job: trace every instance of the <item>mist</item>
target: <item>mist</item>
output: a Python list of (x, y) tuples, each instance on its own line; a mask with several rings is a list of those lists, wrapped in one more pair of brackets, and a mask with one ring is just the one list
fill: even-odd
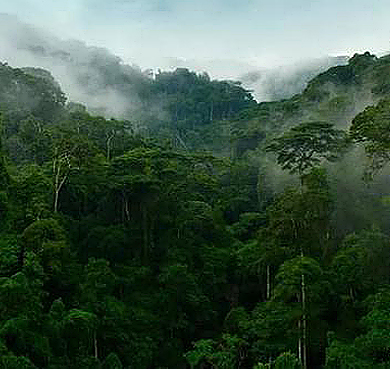
[[(108, 117), (129, 118), (136, 122), (138, 112), (148, 110), (150, 115), (163, 117), (164, 113), (158, 100), (146, 103), (140, 94), (143, 85), (148, 83), (159, 69), (172, 70), (178, 67), (184, 67), (197, 72), (207, 72), (212, 78), (236, 80), (241, 81), (244, 87), (250, 90), (257, 101), (275, 101), (289, 98), (303, 91), (311, 79), (333, 66), (344, 65), (348, 63), (349, 56), (324, 56), (294, 60), (286, 55), (283, 66), (280, 61), (274, 64), (265, 58), (264, 66), (259, 65), (260, 59), (240, 59), (215, 57), (212, 51), (208, 59), (202, 52), (196, 57), (187, 57), (159, 55), (159, 49), (155, 49), (156, 55), (150, 55), (149, 63), (145, 62), (145, 54), (134, 51), (134, 57), (128, 57), (131, 46), (119, 56), (114, 54), (113, 48), (102, 47), (102, 43), (91, 44), (79, 39), (69, 39), (75, 35), (67, 29), (60, 38), (51, 27), (43, 28), (22, 22), (18, 17), (2, 13), (0, 17), (0, 60), (16, 67), (37, 67), (47, 69), (58, 82), (70, 101), (79, 102), (87, 106), (90, 112)], [(369, 221), (375, 214), (375, 206), (370, 205), (374, 197), (361, 180), (363, 164), (356, 168), (356, 162), (362, 162), (362, 154), (355, 154), (332, 170), (332, 177), (337, 179), (333, 184), (338, 196), (337, 220), (349, 230), (353, 228), (348, 222), (350, 205), (358, 198), (363, 202), (361, 214), (357, 214), (352, 223)], [(278, 193), (288, 186), (295, 180), (269, 162), (267, 166), (267, 180), (272, 188)], [(372, 98), (359, 96), (354, 94), (354, 108), (338, 118), (334, 122), (338, 128), (348, 129), (352, 118), (366, 106), (373, 103)], [(378, 188), (373, 192), (380, 193), (386, 176), (380, 176), (373, 188)], [(303, 112), (300, 121), (313, 118), (313, 112)], [(285, 121), (284, 130), (298, 122)], [(154, 69), (148, 69), (137, 65), (138, 61)], [(370, 207), (374, 208), (368, 216), (363, 210)], [(348, 173), (343, 169), (344, 165), (349, 168)], [(81, 31), (80, 36), (86, 36)]]
[[(375, 22), (364, 17), (366, 10), (362, 4), (348, 6), (335, 2), (319, 1), (309, 7), (303, 3), (294, 5), (284, 0), (264, 5), (259, 1), (216, 0), (195, 2), (171, 0), (123, 0), (114, 2), (82, 0), (72, 0), (65, 3), (58, 3), (43, 1), (38, 4), (29, 0), (19, 0), (3, 5), (0, 23), (0, 60), (14, 66), (33, 66), (48, 69), (59, 82), (69, 99), (85, 104), (92, 112), (120, 118), (132, 115), (145, 107), (138, 93), (135, 79), (142, 80), (146, 75), (151, 76), (159, 70), (173, 70), (178, 67), (184, 67), (197, 72), (206, 72), (214, 79), (242, 81), (244, 87), (250, 90), (257, 101), (271, 101), (288, 98), (303, 91), (308, 81), (319, 73), (334, 65), (344, 65), (353, 53), (371, 50), (378, 55), (388, 49), (386, 31), (389, 27), (385, 15), (390, 13), (387, 3), (379, 2), (375, 10)], [(103, 75), (108, 71), (116, 71), (118, 76), (131, 75), (132, 83), (123, 83), (127, 88), (118, 88), (118, 84), (108, 83)], [(155, 109), (157, 114), (162, 111), (157, 100), (147, 109)], [(381, 27), (381, 32), (372, 31)]]
[(135, 91), (131, 91), (132, 87), (136, 90), (136, 86), (127, 86), (127, 93), (121, 92), (107, 80), (106, 74), (111, 71), (143, 78), (141, 70), (137, 67), (126, 66), (122, 64), (121, 60), (106, 49), (88, 46), (80, 40), (62, 40), (38, 28), (20, 22), (17, 18), (6, 15), (1, 15), (0, 24), (1, 60), (15, 67), (34, 67), (43, 68), (50, 71), (70, 100), (79, 102), (87, 106), (92, 111), (103, 115), (124, 118), (131, 111), (137, 110), (141, 103)]
[[(317, 59), (283, 67), (271, 68), (261, 68), (248, 62), (231, 59), (189, 59), (176, 57), (164, 58), (156, 55), (156, 60), (162, 62), (158, 69), (142, 69), (137, 65), (127, 63), (106, 48), (90, 45), (81, 40), (60, 38), (46, 30), (20, 21), (18, 17), (6, 14), (0, 14), (0, 45), (1, 49), (0, 60), (16, 67), (39, 67), (50, 71), (70, 100), (85, 104), (91, 112), (109, 117), (123, 118), (136, 117), (139, 111), (145, 108), (145, 102), (139, 95), (139, 90), (159, 69), (173, 70), (178, 67), (185, 67), (200, 73), (206, 72), (213, 78), (242, 81), (244, 87), (250, 90), (258, 101), (276, 100), (289, 97), (302, 91), (309, 80), (315, 75), (331, 66), (346, 63), (347, 57)], [(159, 101), (155, 101), (147, 107), (155, 115), (159, 116), (163, 115)], [(135, 55), (134, 60), (140, 55)]]
[(242, 75), (239, 78), (248, 89), (252, 90), (257, 101), (275, 101), (289, 98), (296, 94), (301, 93), (305, 88), (309, 81), (319, 74), (334, 66), (345, 65), (348, 63), (349, 56), (339, 56), (337, 57), (326, 57), (314, 59), (303, 60), (290, 65), (286, 65), (269, 69), (257, 70), (253, 70)]

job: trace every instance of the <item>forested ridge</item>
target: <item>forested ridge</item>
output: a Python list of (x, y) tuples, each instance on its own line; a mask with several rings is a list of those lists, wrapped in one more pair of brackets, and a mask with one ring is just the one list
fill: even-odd
[[(334, 67), (312, 79), (303, 92), (286, 100), (256, 103), (251, 94), (237, 82), (212, 80), (206, 73), (200, 74), (182, 68), (149, 76), (144, 73), (137, 74), (137, 110), (127, 111), (122, 120), (92, 114), (87, 106), (69, 100), (49, 71), (37, 68), (16, 68), (0, 63), (0, 368), (88, 368), (297, 369), (301, 368), (348, 369), (390, 368), (390, 213), (387, 163), (390, 159), (390, 58), (366, 54), (352, 56), (347, 65)], [(105, 83), (122, 89), (132, 97), (129, 75), (107, 74)]]

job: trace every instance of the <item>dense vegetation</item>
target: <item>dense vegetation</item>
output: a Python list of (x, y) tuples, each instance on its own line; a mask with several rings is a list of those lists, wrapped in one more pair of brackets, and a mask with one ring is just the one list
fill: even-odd
[(146, 114), (122, 121), (91, 115), (82, 104), (68, 103), (58, 84), (47, 71), (32, 68), (18, 69), (0, 64), (0, 119), (2, 136), (0, 154), (0, 368), (146, 368), (257, 368), (319, 368), (334, 369), (387, 368), (390, 364), (390, 251), (388, 183), (384, 174), (390, 157), (390, 101), (386, 99), (390, 82), (390, 57), (377, 58), (367, 53), (354, 56), (346, 66), (335, 67), (313, 79), (303, 93), (288, 100), (257, 104), (238, 83), (215, 81), (184, 69), (161, 73), (145, 82), (145, 96), (163, 96), (161, 120)]

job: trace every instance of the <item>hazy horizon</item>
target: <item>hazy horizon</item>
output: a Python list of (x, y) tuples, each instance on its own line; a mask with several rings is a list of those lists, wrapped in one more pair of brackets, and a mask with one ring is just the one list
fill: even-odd
[[(271, 101), (290, 97), (302, 91), (311, 78), (332, 66), (346, 63), (348, 58), (356, 52), (369, 51), (381, 56), (389, 48), (386, 35), (390, 33), (390, 26), (385, 22), (386, 14), (390, 15), (390, 5), (379, 0), (369, 9), (356, 0), (347, 7), (332, 0), (326, 3), (322, 0), (313, 4), (307, 4), (303, 1), (291, 5), (285, 0), (270, 4), (264, 4), (258, 0), (227, 0), (200, 0), (196, 3), (174, 0), (118, 0), (110, 2), (103, 0), (71, 0), (65, 3), (56, 3), (46, 0), (35, 4), (30, 0), (17, 0), (4, 4), (0, 9), (3, 18), (0, 27), (0, 60), (7, 61), (14, 66), (33, 66), (45, 68), (51, 71), (71, 100), (79, 101), (89, 106), (99, 106), (107, 102), (119, 112), (128, 104), (127, 97), (105, 90), (97, 83), (93, 98), (77, 81), (83, 62), (91, 58), (97, 47), (103, 48), (100, 57), (109, 61), (119, 57), (126, 64), (137, 66), (143, 70), (172, 70), (178, 67), (185, 67), (197, 72), (206, 72), (214, 79), (229, 79), (242, 81), (245, 88), (251, 90), (257, 101)], [(53, 52), (49, 55), (40, 55), (31, 49), (45, 45)], [(75, 63), (60, 59), (61, 52), (75, 58)], [(88, 74), (95, 75), (98, 82), (100, 72), (88, 65)]]
[(345, 4), (334, 0), (312, 2), (300, 1), (292, 3), (282, 0), (267, 3), (259, 0), (199, 0), (195, 2), (180, 0), (70, 0), (64, 2), (16, 0), (2, 4), (0, 12), (16, 15), (20, 21), (39, 27), (63, 39), (78, 39), (92, 46), (104, 47), (121, 58), (126, 63), (139, 65), (143, 69), (169, 68), (181, 63), (186, 63), (194, 69), (209, 68), (216, 77), (231, 74), (239, 75), (253, 69), (292, 65), (306, 60), (329, 56), (352, 55), (356, 52), (370, 51), (374, 53), (383, 53), (389, 49), (390, 26), (387, 21), (390, 11), (390, 3), (380, 0), (372, 2), (369, 7), (361, 1), (353, 0)]

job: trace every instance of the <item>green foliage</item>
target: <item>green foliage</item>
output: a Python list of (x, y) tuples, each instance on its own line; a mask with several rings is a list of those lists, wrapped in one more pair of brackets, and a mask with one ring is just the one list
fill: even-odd
[(51, 353), (48, 338), (38, 332), (34, 331), (36, 324), (32, 321), (25, 319), (15, 318), (7, 321), (0, 330), (0, 335), (8, 345), (11, 351), (18, 355), (24, 354), (30, 358), (37, 366), (46, 366), (51, 355)]
[(64, 319), (64, 327), (66, 334), (71, 338), (76, 338), (80, 334), (85, 334), (89, 339), (93, 332), (96, 328), (97, 322), (96, 316), (91, 313), (76, 309), (72, 309), (67, 314)]
[(340, 342), (336, 340), (332, 340), (331, 344), (327, 349), (327, 353), (325, 367), (327, 369), (360, 369), (373, 367), (369, 363), (365, 361), (358, 357), (358, 353), (356, 349), (353, 345)]
[(117, 355), (114, 353), (110, 353), (105, 360), (103, 364), (102, 369), (122, 369), (123, 367), (121, 362)]
[(239, 215), (239, 221), (231, 226), (232, 231), (234, 236), (242, 241), (246, 241), (251, 238), (255, 237), (257, 232), (261, 226), (263, 226), (265, 222), (264, 215), (257, 213), (244, 213)]
[(291, 352), (286, 352), (277, 357), (275, 361), (275, 369), (301, 369), (301, 365), (299, 361), (294, 354), (290, 353)]
[(165, 305), (170, 307), (166, 317), (172, 329), (177, 330), (182, 330), (190, 324), (190, 319), (197, 319), (208, 310), (208, 306), (209, 302), (207, 297), (203, 294), (197, 281), (196, 276), (191, 273), (186, 265), (176, 264), (163, 268), (159, 277), (159, 281), (164, 288), (164, 293), (162, 296)]
[(7, 355), (6, 356), (2, 356), (0, 359), (0, 368), (3, 369), (36, 369), (37, 367), (27, 358), (23, 356), (19, 356)]
[(109, 295), (112, 291), (114, 287), (115, 283), (115, 276), (112, 272), (107, 261), (103, 259), (95, 260), (97, 259), (90, 259), (85, 269), (85, 278), (84, 283), (81, 284), (82, 299), (93, 302), (94, 301), (98, 302), (103, 300), (105, 295)]
[(0, 92), (1, 100), (0, 109), (21, 115), (26, 114), (32, 114), (45, 120), (54, 119), (56, 115), (60, 112), (65, 102), (66, 98), (53, 78), (49, 73), (45, 71), (44, 76), (42, 72), (35, 73), (33, 68), (25, 70), (12, 68), (4, 64), (0, 64), (0, 77), (1, 85)]
[(251, 313), (250, 320), (242, 322), (242, 328), (250, 343), (250, 350), (252, 357), (261, 362), (267, 362), (271, 359), (274, 359), (283, 352), (289, 350), (294, 350), (297, 346), (298, 335), (296, 329), (296, 323), (301, 315), (300, 307), (285, 304), (275, 300), (273, 301), (258, 303)]
[(309, 173), (301, 178), (303, 187), (299, 190), (292, 188), (288, 189), (277, 198), (269, 208), (269, 223), (266, 232), (266, 237), (275, 243), (285, 247), (287, 245), (291, 255), (295, 255), (300, 252), (306, 255), (321, 257), (326, 249), (327, 245), (327, 235), (329, 231), (332, 210), (334, 204), (327, 181), (326, 173), (321, 169), (314, 169)]
[(319, 264), (316, 260), (309, 258), (300, 256), (293, 259), (286, 261), (280, 268), (276, 277), (277, 285), (275, 289), (274, 296), (275, 299), (280, 300), (297, 302), (301, 300), (298, 296), (301, 294), (301, 285), (302, 275), (304, 276), (307, 289), (306, 293), (308, 298), (311, 302), (318, 302), (322, 300), (321, 294), (325, 291), (322, 278), (323, 273)]
[(18, 175), (10, 188), (10, 193), (13, 199), (14, 205), (13, 209), (16, 226), (23, 230), (32, 223), (37, 220), (51, 217), (52, 197), (51, 193), (52, 185), (49, 177), (45, 174), (43, 169), (36, 165), (29, 165), (19, 170)]
[[(0, 65), (0, 99), (2, 142), (0, 165), (0, 367), (64, 369), (95, 368), (184, 368), (188, 364), (193, 368), (301, 368), (295, 355), (307, 347), (308, 368), (385, 368), (389, 363), (389, 241), (386, 231), (354, 229), (346, 236), (334, 222), (334, 208), (339, 199), (339, 173), (334, 177), (318, 166), (339, 157), (348, 145), (344, 132), (333, 127), (345, 126), (345, 114), (352, 117), (359, 107), (355, 99), (373, 88), (385, 94), (389, 60), (368, 54), (353, 56), (348, 66), (332, 68), (314, 79), (303, 93), (285, 101), (256, 104), (248, 91), (232, 81), (213, 81), (205, 74), (197, 74), (184, 69), (158, 73), (154, 80), (134, 71), (125, 72), (117, 60), (110, 62), (115, 71), (99, 66), (107, 72), (105, 85), (141, 94), (144, 105), (127, 122), (90, 115), (85, 107), (74, 102), (65, 106), (65, 98), (49, 73), (38, 69), (16, 69)], [(384, 164), (388, 157), (387, 100), (355, 117), (350, 136), (367, 145), (368, 153)], [(292, 178), (281, 174), (265, 154), (265, 137), (275, 137), (266, 150), (274, 152), (283, 169), (300, 175), (300, 187), (287, 187)], [(162, 108), (157, 119), (147, 122), (157, 113), (150, 108), (157, 100)], [(326, 336), (330, 328), (336, 332), (325, 353)], [(128, 89), (130, 81), (138, 78), (140, 84)], [(382, 183), (381, 199), (385, 198), (386, 183)], [(211, 147), (213, 154), (199, 151)], [(350, 205), (351, 213), (356, 211), (356, 204)], [(347, 158), (344, 165), (356, 164)], [(329, 162), (326, 171), (333, 173)]]
[(294, 354), (293, 354), (289, 352), (285, 352), (281, 354), (272, 362), (267, 364), (261, 363), (256, 364), (253, 369), (268, 369), (272, 368), (279, 369), (301, 369), (302, 367), (299, 361)]
[(240, 363), (243, 357), (245, 346), (245, 341), (233, 335), (224, 334), (219, 342), (216, 342), (210, 339), (200, 340), (194, 343), (194, 350), (190, 351), (186, 354), (186, 358), (192, 369), (198, 368), (200, 363), (206, 363), (213, 368), (230, 369), (236, 368)]
[(252, 369), (270, 369), (270, 364), (258, 363), (254, 366), (254, 368)]
[(176, 129), (189, 128), (194, 128), (195, 125), (203, 125), (219, 119), (228, 118), (233, 116), (240, 111), (251, 106), (254, 102), (252, 96), (238, 82), (224, 81), (211, 81), (207, 74), (202, 74), (198, 75), (185, 68), (178, 68), (172, 72), (161, 72), (156, 75), (155, 82), (156, 91), (166, 97), (166, 109), (169, 113), (171, 124), (175, 125)]
[(331, 123), (323, 122), (307, 122), (293, 128), (280, 137), (275, 139), (267, 146), (267, 150), (276, 153), (277, 157), (277, 161), (283, 170), (287, 170), (293, 173), (297, 172), (300, 176), (304, 174), (313, 167), (319, 165), (323, 159), (333, 161), (339, 157), (342, 150), (346, 143), (344, 132), (333, 128)]
[(353, 67), (357, 72), (360, 72), (365, 69), (373, 65), (374, 65), (377, 60), (377, 56), (370, 54), (367, 50), (364, 54), (360, 54), (356, 53), (354, 55), (349, 61), (349, 65)]
[[(10, 277), (4, 277), (0, 279), (0, 293), (1, 299), (0, 312), (0, 316), (3, 321), (15, 317), (20, 316), (39, 317), (41, 306), (39, 286), (35, 284), (35, 281), (27, 279), (27, 273), (19, 272)], [(14, 309), (17, 305), (18, 309)]]
[(363, 318), (361, 322), (365, 332), (356, 338), (353, 343), (344, 343), (334, 338), (332, 339), (329, 347), (327, 353), (325, 368), (352, 368), (386, 368), (390, 363), (388, 354), (389, 348), (388, 344), (390, 331), (389, 328), (390, 317), (389, 312), (389, 292), (385, 289), (371, 296), (365, 301), (369, 311)]
[(370, 362), (377, 364), (386, 365), (390, 364), (389, 352), (390, 348), (389, 344), (390, 330), (390, 311), (389, 306), (390, 298), (390, 294), (388, 290), (382, 290), (367, 300), (370, 311), (363, 317), (362, 322), (366, 332), (355, 340), (355, 345), (365, 357)]
[(0, 238), (0, 276), (7, 276), (11, 275), (15, 272), (18, 265), (18, 258), (20, 250), (17, 241), (16, 236), (11, 235), (7, 235)]
[(362, 112), (357, 115), (353, 120), (350, 129), (350, 135), (355, 141), (363, 143), (366, 152), (370, 160), (367, 173), (369, 177), (379, 170), (389, 161), (390, 143), (389, 129), (390, 125), (390, 101), (387, 99), (383, 99), (375, 106), (368, 107)]
[(389, 250), (388, 246), (389, 240), (387, 236), (378, 230), (363, 231), (358, 234), (352, 234), (347, 236), (344, 241), (341, 248), (335, 256), (332, 263), (332, 271), (339, 282), (339, 286), (343, 289), (339, 292), (353, 300), (357, 298), (364, 299), (368, 294), (389, 283), (389, 266), (388, 262), (389, 258), (388, 254)]
[(46, 244), (50, 242), (60, 242), (65, 240), (65, 236), (64, 231), (60, 225), (59, 225), (58, 221), (52, 218), (53, 219), (47, 219), (37, 220), (24, 230), (23, 235), (23, 244), (27, 250), (31, 250), (39, 254), (43, 252)]

